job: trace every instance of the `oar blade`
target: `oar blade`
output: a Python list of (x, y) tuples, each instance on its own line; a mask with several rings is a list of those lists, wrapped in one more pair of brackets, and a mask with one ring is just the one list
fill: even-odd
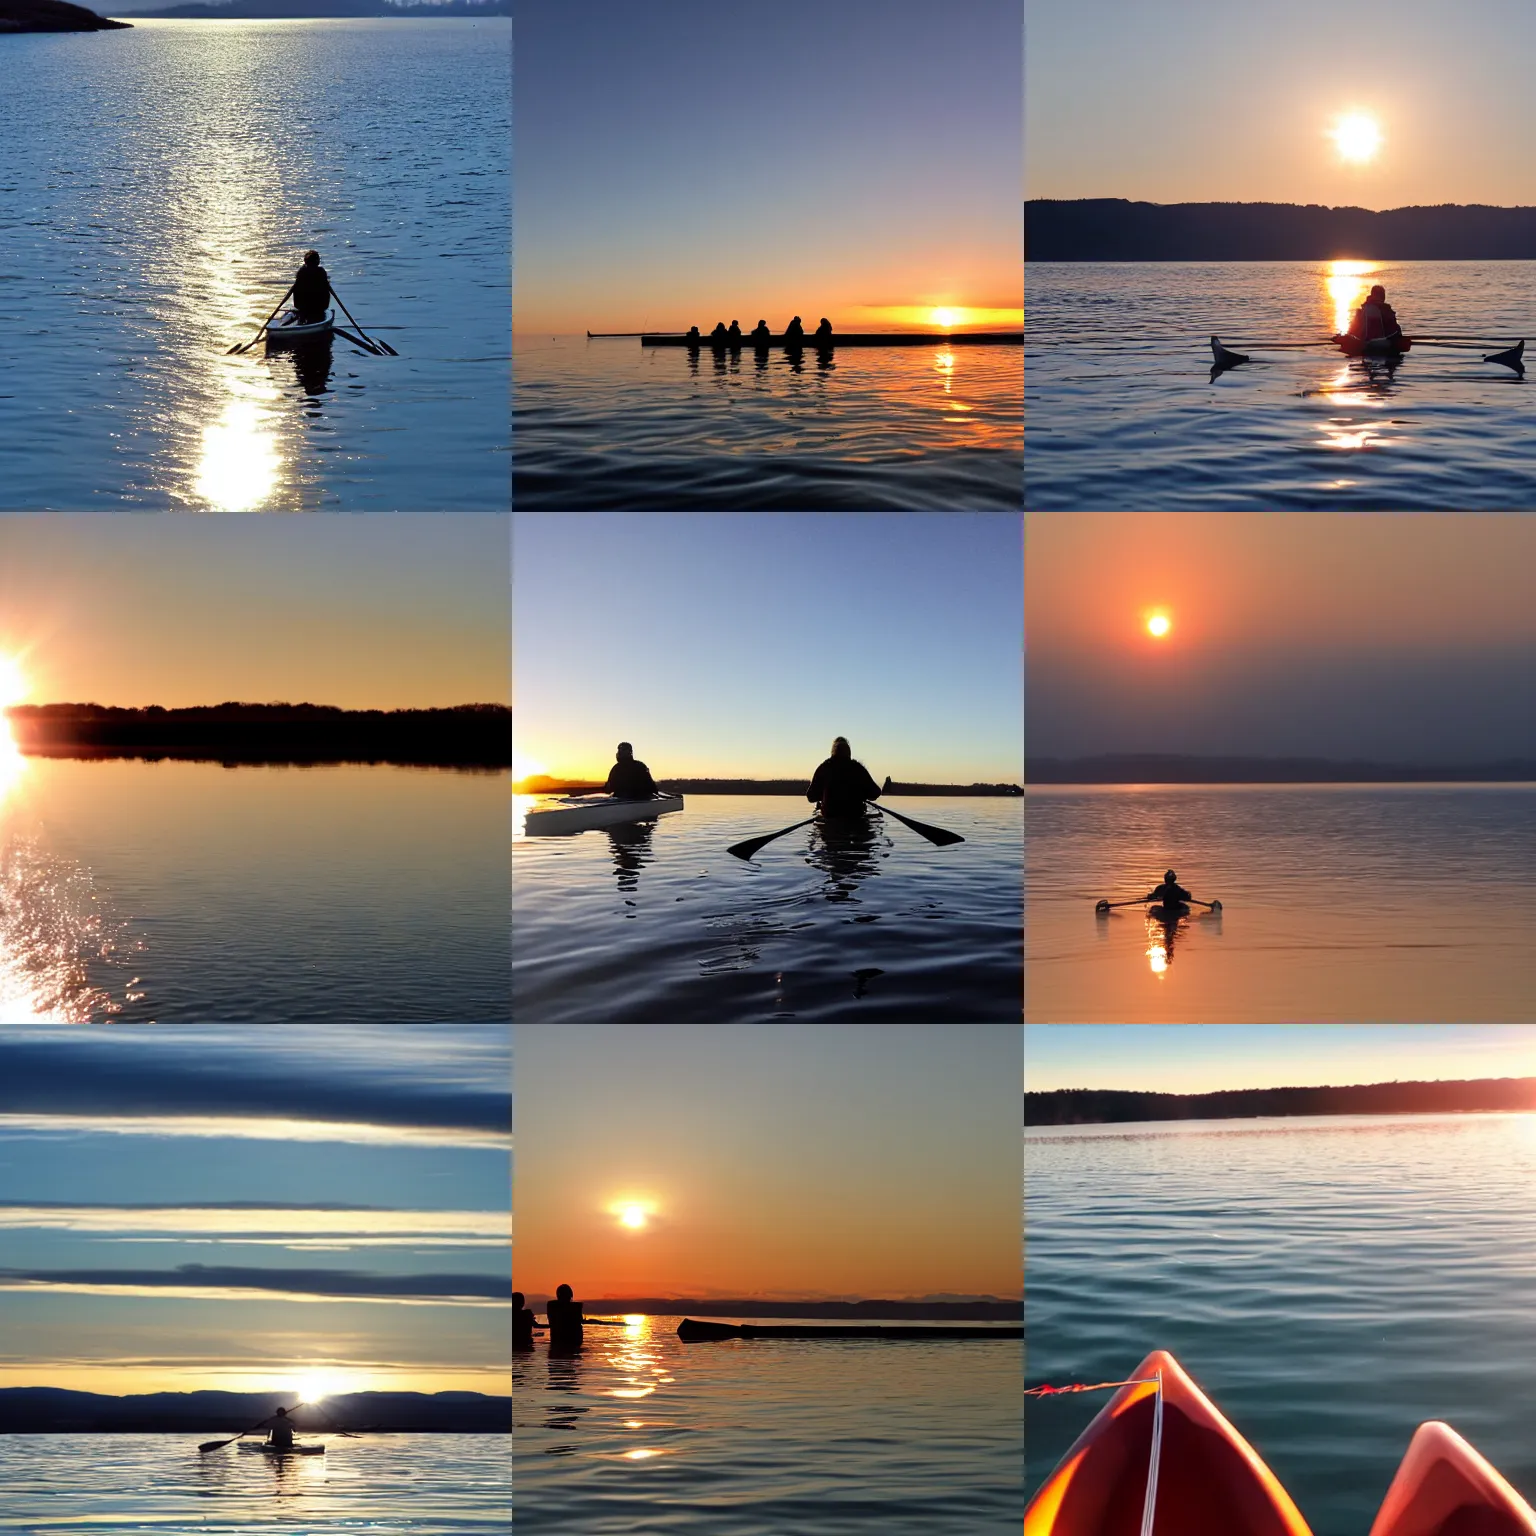
[(1483, 356), (1485, 362), (1501, 364), (1523, 373), (1524, 368), (1523, 357), (1525, 342), (1523, 338), (1515, 347)]

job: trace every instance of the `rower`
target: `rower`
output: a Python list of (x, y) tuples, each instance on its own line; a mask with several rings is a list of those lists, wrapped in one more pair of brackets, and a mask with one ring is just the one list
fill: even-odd
[(273, 1416), (253, 1427), (257, 1429), (269, 1429), (269, 1434), (267, 1443), (280, 1449), (291, 1449), (294, 1443), (294, 1431), (286, 1409), (280, 1405)]
[(526, 1307), (524, 1294), (520, 1292), (513, 1292), (514, 1314), (514, 1348), (532, 1348), (534, 1343), (533, 1334), (535, 1329), (545, 1326), (536, 1323), (533, 1309)]
[(694, 324), (686, 334), (685, 340), (690, 347), (696, 347), (700, 345), (702, 339), (698, 327)]
[(820, 322), (814, 335), (817, 341), (831, 342), (833, 333), (832, 326), (829, 318), (823, 317)]
[(306, 251), (302, 264), (297, 272), (291, 292), (300, 323), (311, 323), (324, 320), (330, 304), (331, 291), (326, 270), (321, 265), (318, 251)]
[(1182, 904), (1187, 905), (1192, 899), (1192, 894), (1178, 883), (1176, 872), (1169, 868), (1165, 873), (1162, 883), (1153, 889), (1144, 900), (1160, 904), (1166, 907)]
[(1350, 324), (1348, 333), (1362, 341), (1387, 339), (1401, 334), (1401, 329), (1393, 308), (1387, 303), (1384, 287), (1379, 284), (1372, 287), (1366, 301), (1360, 306)]
[(710, 338), (712, 342), (723, 344), (727, 339), (727, 333), (724, 322), (718, 322), (712, 331)]
[(786, 342), (793, 341), (798, 342), (803, 341), (804, 335), (802, 318), (796, 315), (785, 329), (784, 338)]
[(584, 1340), (583, 1330), (582, 1303), (573, 1300), (572, 1287), (562, 1283), (557, 1289), (556, 1299), (545, 1302), (550, 1335), (549, 1342), (551, 1352), (575, 1352), (581, 1348)]
[(632, 744), (621, 741), (616, 750), (616, 760), (604, 786), (606, 792), (619, 799), (630, 800), (651, 799), (659, 791), (646, 764), (634, 758)]
[(865, 802), (878, 799), (882, 791), (862, 763), (852, 758), (850, 745), (846, 739), (840, 736), (833, 741), (830, 757), (816, 769), (807, 792), (807, 799), (816, 803), (822, 816), (837, 819), (863, 816)]
[(738, 321), (733, 319), (729, 328), (727, 335), (729, 340), (738, 344), (742, 341), (742, 332)]
[(757, 325), (751, 333), (751, 339), (756, 343), (765, 345), (772, 341), (772, 336), (765, 319), (760, 319)]

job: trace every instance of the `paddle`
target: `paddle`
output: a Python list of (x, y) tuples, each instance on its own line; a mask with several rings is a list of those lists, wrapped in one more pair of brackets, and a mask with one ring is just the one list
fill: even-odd
[(751, 859), (755, 853), (768, 843), (798, 828), (811, 824), (817, 818), (813, 817), (759, 838), (747, 840), (731, 846), (726, 851), (730, 854), (745, 860)]
[(392, 356), (400, 355), (387, 343), (368, 338), (362, 328), (340, 298), (332, 284), (331, 294), (358, 332), (378, 348)]
[(922, 823), (902, 815), (876, 803), (873, 808), (882, 813), (893, 817), (921, 835), (937, 846), (946, 846), (966, 841), (961, 835)]
[(272, 312), (266, 319), (251, 340), (243, 345), (238, 345), (228, 349), (225, 355), (234, 355), (245, 352), (259, 340), (266, 330), (271, 321), (278, 313), (293, 291), (294, 285), (290, 285)]
[(379, 347), (363, 337), (338, 326), (334, 326), (334, 333), (373, 355), (383, 355)]
[[(1147, 897), (1115, 902), (1110, 902), (1106, 899), (1098, 900), (1095, 909), (1097, 913), (1104, 913), (1117, 908), (1133, 905), (1140, 905), (1155, 901), (1157, 898)], [(1213, 912), (1220, 912), (1224, 909), (1220, 901), (1205, 902), (1197, 898), (1189, 897), (1189, 902), (1209, 908)]]

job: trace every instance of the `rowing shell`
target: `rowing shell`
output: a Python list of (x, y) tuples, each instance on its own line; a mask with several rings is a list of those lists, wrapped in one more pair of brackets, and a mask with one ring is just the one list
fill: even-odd
[(1023, 345), (1023, 332), (926, 333), (908, 332), (874, 333), (834, 333), (829, 336), (770, 336), (764, 339), (748, 335), (720, 338), (702, 335), (696, 338), (680, 334), (642, 334), (641, 347), (686, 347), (694, 349), (710, 348), (718, 350), (750, 348), (754, 350), (841, 347), (923, 346), (932, 345)]
[(282, 348), (328, 341), (332, 339), (334, 332), (334, 310), (328, 311), (321, 321), (302, 323), (295, 311), (287, 311), (277, 326), (269, 326), (266, 333), (266, 340), (268, 348)]

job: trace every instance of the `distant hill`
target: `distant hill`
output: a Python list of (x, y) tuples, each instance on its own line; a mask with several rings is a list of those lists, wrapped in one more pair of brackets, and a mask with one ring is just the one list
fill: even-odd
[(1024, 1109), (1026, 1127), (1292, 1116), (1432, 1114), (1536, 1110), (1536, 1078), (1428, 1082), (1398, 1082), (1338, 1087), (1282, 1087), (1189, 1095), (1121, 1090), (1068, 1089), (1025, 1094)]
[(279, 1405), (292, 1409), (295, 1425), (302, 1430), (325, 1431), (327, 1418), (350, 1430), (401, 1433), (510, 1433), (511, 1399), (461, 1391), (428, 1394), (407, 1392), (364, 1392), (328, 1397), (318, 1412), (303, 1404), (294, 1409), (294, 1393), (208, 1391), (115, 1396), (44, 1387), (0, 1388), (0, 1433), (164, 1432), (212, 1436), (237, 1433), (273, 1414)]
[(445, 0), (436, 4), (394, 4), (387, 0), (224, 0), (213, 3), (190, 3), (134, 13), (148, 19), (247, 20), (297, 19), (450, 18), (510, 16), (512, 0)]
[(1307, 758), (1261, 758), (1129, 753), (1070, 759), (1030, 758), (1025, 766), (1028, 784), (1288, 783), (1536, 782), (1536, 760), (1512, 759), (1481, 765), (1408, 765)]
[(1161, 204), (1114, 199), (1036, 200), (1025, 204), (1026, 260), (1063, 262), (1324, 260), (1344, 258), (1406, 260), (1536, 260), (1536, 208), (1453, 204), (1374, 211), (1362, 208), (1270, 203), (1203, 203)]
[(106, 18), (84, 7), (61, 0), (0, 0), (0, 35), (11, 33), (79, 32), (125, 28), (132, 24)]

